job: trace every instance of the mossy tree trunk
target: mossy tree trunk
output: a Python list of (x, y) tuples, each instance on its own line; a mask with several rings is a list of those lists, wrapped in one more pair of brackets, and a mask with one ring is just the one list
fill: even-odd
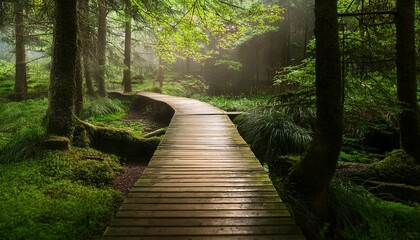
[(402, 110), (399, 115), (399, 122), (401, 134), (401, 146), (408, 154), (415, 158), (418, 163), (420, 163), (420, 116), (417, 95), (416, 64), (414, 17), (415, 11), (415, 0), (397, 0), (396, 27), (397, 34), (396, 53), (397, 77), (397, 96), (402, 108)]
[(98, 64), (98, 68), (96, 72), (96, 79), (98, 86), (98, 91), (99, 95), (103, 97), (106, 96), (105, 81), (105, 74), (106, 52), (106, 22), (107, 13), (106, 4), (106, 0), (99, 0), (98, 3), (99, 10), (98, 21), (98, 41), (97, 52)]
[(93, 31), (91, 28), (89, 12), (89, 0), (80, 0), (80, 22), (79, 20), (80, 28), (80, 35), (82, 40), (82, 44), (78, 46), (80, 47), (82, 53), (83, 71), (85, 80), (86, 88), (88, 96), (92, 98), (96, 96), (95, 90), (93, 85), (92, 76), (92, 66), (93, 54), (92, 52), (94, 48), (92, 33)]
[(77, 30), (76, 7), (76, 0), (55, 0), (55, 22), (51, 71), (49, 95), (48, 123), (46, 132), (50, 135), (69, 137), (73, 134), (74, 126), (74, 120), (73, 116), (74, 112), (75, 73), (75, 69), (77, 50)]
[[(75, 86), (74, 107), (74, 111), (76, 116), (80, 116), (80, 114), (83, 108), (83, 73), (82, 62), (81, 47), (83, 43), (81, 35), (81, 25), (79, 24), (77, 26), (77, 43), (78, 47), (76, 56), (75, 73)], [(77, 1), (77, 19), (78, 23), (82, 22), (83, 21), (81, 13), (82, 11), (82, 5), (81, 1)]]
[[(80, 51), (77, 51), (76, 57), (75, 72), (75, 87), (74, 106), (75, 115), (80, 117), (80, 114), (83, 108), (83, 78), (82, 65), (81, 60), (82, 60)], [(78, 39), (78, 43), (79, 47), (82, 44), (80, 39)]]
[(125, 0), (125, 41), (124, 58), (124, 62), (125, 68), (123, 72), (123, 84), (124, 92), (130, 92), (132, 91), (131, 70), (131, 45), (132, 47), (131, 38), (132, 25), (131, 6), (131, 1), (129, 0)]
[(25, 34), (24, 11), (24, 6), (19, 0), (14, 3), (15, 27), (15, 56), (16, 60), (15, 67), (15, 81), (14, 92), (18, 100), (23, 100), (25, 96), (24, 96), (27, 92), (26, 60), (25, 43)]
[[(289, 175), (284, 184), (286, 190), (300, 193), (311, 212), (323, 222), (329, 222), (334, 221), (328, 200), (331, 180), (335, 172), (342, 140), (343, 124), (343, 97), (340, 70), (338, 29), (337, 14), (337, 0), (315, 0), (315, 7), (316, 65), (316, 96), (317, 116), (313, 140), (307, 152), (303, 158)], [(298, 219), (298, 221), (305, 221), (305, 219)], [(315, 234), (315, 238), (320, 237)]]

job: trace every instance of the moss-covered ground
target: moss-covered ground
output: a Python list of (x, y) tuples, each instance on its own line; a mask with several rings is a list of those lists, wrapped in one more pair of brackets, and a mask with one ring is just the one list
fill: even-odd
[[(121, 162), (128, 155), (135, 156), (147, 150), (136, 148), (140, 151), (130, 151), (133, 145), (151, 142), (152, 148), (148, 145), (147, 156), (152, 151), (154, 146), (159, 142), (159, 138), (145, 139), (140, 138), (146, 131), (151, 131), (158, 128), (139, 118), (132, 120), (126, 114), (130, 109), (130, 103), (121, 101), (107, 99), (97, 100), (87, 103), (84, 113), (87, 128), (82, 128), (88, 132), (84, 136), (76, 133), (69, 152), (46, 150), (40, 142), (45, 139), (44, 118), (48, 104), (47, 99), (35, 99), (16, 103), (3, 100), (0, 109), (0, 240), (20, 239), (99, 239), (107, 225), (115, 213), (123, 199), (123, 194), (114, 188), (116, 178), (124, 172)], [(118, 141), (124, 141), (125, 148), (118, 148)], [(88, 138), (88, 144), (79, 144)], [(90, 147), (95, 147), (104, 151), (97, 150)]]

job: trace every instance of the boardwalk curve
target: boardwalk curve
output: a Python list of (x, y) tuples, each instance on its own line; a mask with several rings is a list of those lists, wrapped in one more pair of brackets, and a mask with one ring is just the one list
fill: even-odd
[(304, 238), (277, 193), (267, 175), (224, 111), (202, 102), (186, 98), (174, 97), (151, 93), (142, 92), (138, 94), (168, 104), (176, 111), (166, 133), (143, 175), (133, 187), (104, 235), (103, 239), (270, 239), (287, 240)]

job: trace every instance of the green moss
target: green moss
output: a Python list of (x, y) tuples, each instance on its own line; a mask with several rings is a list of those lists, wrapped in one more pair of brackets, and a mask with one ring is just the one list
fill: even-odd
[(93, 147), (102, 151), (115, 154), (126, 157), (127, 156), (144, 156), (148, 157), (152, 156), (158, 145), (160, 141), (160, 138), (151, 138), (145, 139), (136, 137), (133, 133), (128, 132), (122, 129), (112, 129), (100, 127), (96, 127), (90, 130), (90, 136), (92, 147)]
[[(115, 156), (104, 154), (94, 150), (74, 148), (68, 152), (52, 151), (44, 151), (31, 161), (27, 161), (14, 164), (0, 164), (0, 239), (91, 239), (96, 235), (100, 235), (110, 221), (122, 201), (122, 194), (107, 187), (111, 181), (121, 170), (118, 164), (118, 160)], [(81, 168), (92, 173), (88, 178), (86, 174), (80, 174)], [(87, 155), (91, 158), (97, 157), (99, 160), (86, 159)], [(97, 172), (97, 176), (90, 176)], [(96, 187), (101, 184), (101, 188)]]
[(51, 150), (55, 150), (66, 151), (70, 149), (70, 139), (66, 137), (60, 136), (51, 135), (42, 141), (42, 146), (46, 148)]
[(390, 153), (389, 153), (387, 157), (381, 161), (370, 164), (375, 171), (377, 176), (380, 180), (391, 182), (405, 183), (413, 185), (420, 185), (420, 165), (416, 163), (414, 159), (402, 150), (396, 150)]
[(337, 234), (336, 239), (364, 239), (369, 240), (373, 239), (390, 240), (399, 239), (412, 240), (416, 240), (420, 238), (420, 210), (403, 204), (381, 200), (375, 197), (362, 187), (348, 184), (340, 181), (334, 180), (332, 185), (336, 201), (333, 206), (337, 215), (339, 229), (335, 230)]

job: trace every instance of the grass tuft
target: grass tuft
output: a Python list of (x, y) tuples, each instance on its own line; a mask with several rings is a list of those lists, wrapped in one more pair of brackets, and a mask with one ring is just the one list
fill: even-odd
[(98, 118), (103, 117), (107, 115), (113, 115), (113, 118), (109, 120), (113, 120), (124, 117), (124, 106), (122, 102), (118, 100), (108, 98), (104, 97), (105, 98), (100, 98), (92, 100), (86, 102), (84, 108), (81, 113), (81, 118), (83, 119), (94, 118)]
[(257, 155), (262, 155), (265, 159), (269, 160), (276, 156), (292, 153), (299, 153), (304, 151), (307, 147), (312, 139), (311, 135), (311, 131), (304, 128), (296, 124), (291, 116), (279, 111), (266, 111), (256, 110), (248, 114), (239, 115), (235, 120), (235, 122), (239, 131), (246, 141), (250, 144)]

